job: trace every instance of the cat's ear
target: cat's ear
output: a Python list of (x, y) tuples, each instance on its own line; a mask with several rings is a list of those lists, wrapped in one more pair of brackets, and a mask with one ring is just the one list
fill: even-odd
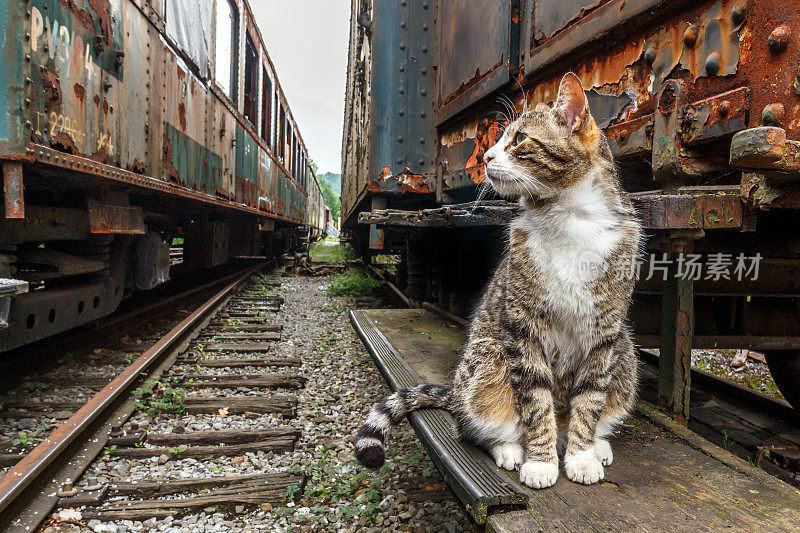
[(561, 110), (564, 114), (567, 122), (567, 126), (573, 131), (580, 129), (589, 114), (587, 100), (580, 80), (573, 72), (568, 72), (562, 79), (560, 86), (558, 95), (554, 107)]

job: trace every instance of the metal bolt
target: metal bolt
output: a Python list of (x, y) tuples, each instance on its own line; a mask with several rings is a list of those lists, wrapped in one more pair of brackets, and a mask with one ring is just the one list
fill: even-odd
[(399, 47), (401, 50), (405, 50), (406, 48), (406, 47), (405, 43), (401, 43), (399, 46)]
[(31, 100), (29, 98), (25, 98), (24, 100), (24, 104), (27, 108), (28, 107), (31, 105)]
[(420, 159), (418, 162), (418, 163), (420, 166), (424, 166), (425, 165), (425, 161), (424, 159)]
[(656, 50), (654, 46), (650, 46), (644, 53), (644, 57), (647, 62), (648, 63), (652, 65), (655, 62), (656, 58)]
[(405, 71), (405, 67), (406, 66), (402, 65), (399, 68), (400, 73)]
[(426, 89), (422, 89), (421, 91), (421, 95), (424, 96), (428, 95), (427, 94), (427, 90)]
[(422, 68), (421, 71), (422, 74), (425, 75), (426, 75), (428, 71), (427, 72), (427, 68)]
[(405, 92), (404, 88), (400, 87), (402, 88), (399, 88), (398, 92), (400, 93), (398, 94), (404, 94)]
[(427, 46), (423, 46), (422, 48), (422, 52), (425, 53), (429, 52), (428, 51), (428, 47)]
[(401, 28), (405, 29), (407, 26), (407, 24), (404, 20), (402, 23), (401, 21), (401, 25), (400, 23)]
[(422, 5), (423, 9), (428, 9), (429, 7), (429, 2), (425, 1)]
[(427, 112), (426, 111), (422, 111), (421, 113), (420, 111), (420, 115), (423, 119), (424, 118), (427, 116)]
[(425, 31), (428, 31), (429, 28), (428, 24), (423, 24), (422, 28), (424, 32)]
[(397, 160), (397, 164), (399, 165), (403, 164), (403, 158), (398, 158)]
[(407, 0), (401, 0), (401, 4), (402, 6), (406, 6), (407, 4)]
[(399, 113), (400, 116), (404, 116), (405, 115), (405, 111), (404, 110), (400, 110)]
[(699, 35), (699, 27), (693, 24), (687, 27), (684, 34), (684, 41), (686, 45), (691, 47), (695, 45), (698, 39)]
[(782, 25), (775, 28), (771, 33), (767, 40), (768, 48), (772, 54), (777, 54), (785, 50), (792, 30), (786, 25)]
[(771, 103), (764, 107), (762, 115), (761, 126), (769, 126), (782, 127), (782, 121), (785, 115), (785, 109), (783, 105), (779, 103)]
[(419, 144), (425, 144), (426, 140), (425, 138), (420, 138), (419, 142), (421, 143)]
[(716, 75), (720, 71), (721, 65), (721, 53), (718, 51), (713, 51), (707, 58), (705, 63), (705, 67), (707, 74), (712, 75)]
[(398, 142), (401, 143), (403, 143), (404, 139), (402, 136), (399, 136), (398, 138)]
[(721, 117), (725, 117), (729, 115), (731, 103), (727, 100), (723, 100), (719, 105), (718, 109), (718, 113)]

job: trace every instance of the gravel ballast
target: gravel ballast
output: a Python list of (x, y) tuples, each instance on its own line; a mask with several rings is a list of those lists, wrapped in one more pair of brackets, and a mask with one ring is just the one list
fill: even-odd
[[(302, 433), (293, 453), (250, 452), (241, 457), (222, 457), (209, 460), (177, 459), (166, 456), (138, 460), (106, 455), (94, 463), (78, 485), (88, 487), (105, 482), (178, 479), (279, 472), (306, 473), (306, 487), (287, 490), (285, 503), (227, 509), (207, 508), (200, 514), (139, 522), (124, 521), (113, 523), (83, 520), (80, 526), (63, 521), (52, 524), (45, 532), (65, 531), (126, 533), (130, 532), (323, 531), (350, 532), (360, 531), (449, 532), (474, 530), (406, 420), (398, 426), (389, 439), (386, 464), (376, 472), (364, 469), (353, 458), (352, 439), (372, 404), (390, 393), (347, 320), (348, 300), (327, 296), (325, 278), (288, 277), (277, 291), (286, 299), (283, 309), (273, 319), (284, 326), (281, 342), (274, 344), (273, 354), (300, 357), (303, 366), (289, 369), (265, 369), (270, 372), (295, 373), (309, 378), (304, 388), (291, 392), (298, 395), (298, 416), (290, 421), (274, 415), (202, 415), (177, 417), (139, 413), (131, 420), (150, 432), (226, 430), (248, 430), (291, 425)], [(190, 394), (224, 396), (223, 390), (201, 391)], [(251, 390), (230, 390), (229, 395), (248, 395)]]

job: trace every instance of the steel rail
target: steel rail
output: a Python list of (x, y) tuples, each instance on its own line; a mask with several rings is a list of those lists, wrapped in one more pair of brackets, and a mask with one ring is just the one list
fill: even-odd
[(0, 478), (0, 513), (4, 512), (43, 472), (58, 459), (61, 454), (126, 393), (137, 383), (141, 375), (169, 353), (171, 349), (185, 339), (198, 323), (223, 304), (226, 298), (246, 280), (266, 264), (260, 264), (248, 269), (234, 281), (213, 296), (163, 337), (103, 389), (93, 397), (69, 419), (51, 433), (46, 440), (37, 446), (18, 463)]

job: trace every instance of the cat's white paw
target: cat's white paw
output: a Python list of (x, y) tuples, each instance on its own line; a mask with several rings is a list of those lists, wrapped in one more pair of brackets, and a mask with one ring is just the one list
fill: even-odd
[(555, 484), (558, 476), (558, 465), (553, 463), (536, 461), (526, 461), (520, 469), (520, 480), (523, 484), (536, 489), (540, 489), (549, 487)]
[(607, 440), (601, 439), (597, 439), (595, 442), (595, 452), (597, 457), (604, 466), (610, 466), (613, 462), (613, 454), (612, 449), (610, 444)]
[(518, 443), (503, 443), (498, 445), (493, 446), (491, 450), (493, 456), (498, 467), (512, 471), (521, 465), (523, 461), (524, 452), (522, 446)]
[(599, 482), (604, 476), (604, 471), (603, 466), (596, 453), (594, 447), (587, 449), (574, 454), (567, 454), (564, 459), (565, 472), (568, 478), (576, 483), (589, 484), (593, 484)]

